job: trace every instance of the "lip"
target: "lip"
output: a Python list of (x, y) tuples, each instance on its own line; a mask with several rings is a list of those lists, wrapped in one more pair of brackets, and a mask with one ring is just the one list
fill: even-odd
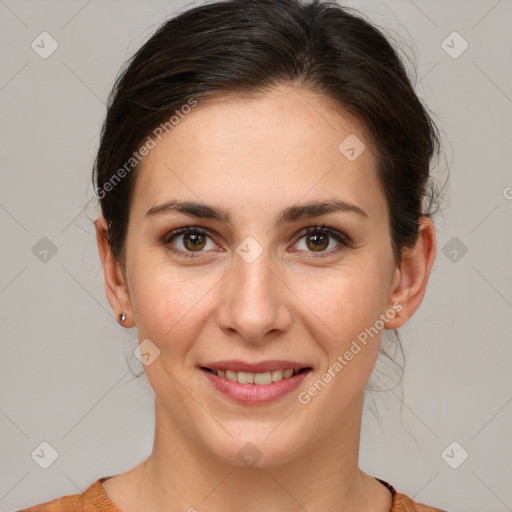
[[(222, 361), (218, 362), (206, 364), (198, 369), (215, 389), (235, 402), (247, 405), (264, 405), (282, 398), (290, 393), (299, 386), (302, 382), (312, 371), (311, 367), (300, 363), (288, 361), (266, 361), (258, 363), (247, 363), (240, 361)], [(238, 371), (245, 371), (253, 373), (260, 373), (274, 369), (285, 369), (304, 370), (290, 377), (268, 384), (261, 385), (255, 384), (242, 384), (238, 382), (234, 382), (224, 377), (217, 376), (204, 368), (209, 368), (213, 370), (221, 369)]]
[(223, 361), (217, 361), (199, 365), (214, 370), (224, 370), (241, 371), (253, 373), (261, 373), (273, 370), (281, 370), (292, 369), (296, 371), (306, 368), (311, 368), (311, 365), (295, 361), (285, 360), (267, 360), (256, 363), (251, 363), (240, 360), (227, 360)]

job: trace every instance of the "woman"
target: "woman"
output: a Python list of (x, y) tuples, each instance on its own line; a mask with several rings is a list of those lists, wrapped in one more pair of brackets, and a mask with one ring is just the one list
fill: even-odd
[(436, 197), (430, 180), (429, 165), (440, 144), (435, 126), (416, 95), (396, 52), (377, 29), (345, 8), (318, 0), (305, 4), (295, 0), (234, 0), (197, 6), (166, 22), (138, 51), (116, 83), (112, 93), (95, 166), (94, 183), (103, 213), (95, 223), (108, 300), (123, 327), (137, 327), (143, 368), (155, 393), (156, 426), (153, 451), (148, 459), (123, 474), (98, 479), (85, 492), (26, 509), (30, 511), (143, 511), (201, 510), (390, 512), (439, 510), (415, 502), (388, 483), (359, 470), (358, 455), (365, 388), (376, 361), (383, 329), (397, 330), (416, 312), (423, 298), (435, 255), (435, 228), (431, 217)]

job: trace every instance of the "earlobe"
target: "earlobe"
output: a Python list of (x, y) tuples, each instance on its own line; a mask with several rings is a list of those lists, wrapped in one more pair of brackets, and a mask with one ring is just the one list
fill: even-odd
[(435, 227), (431, 218), (423, 216), (419, 221), (419, 232), (416, 244), (411, 248), (405, 248), (402, 253), (402, 262), (399, 268), (395, 269), (390, 304), (400, 304), (401, 308), (399, 313), (385, 325), (387, 329), (397, 329), (406, 323), (420, 306), (425, 293), (430, 273), (435, 259), (436, 249)]
[[(109, 237), (107, 223), (102, 215), (95, 222), (96, 236), (99, 254), (103, 268), (106, 296), (117, 320), (125, 327), (130, 327), (134, 326), (131, 302), (126, 281), (121, 264), (114, 256), (109, 241)], [(125, 317), (124, 321), (121, 321), (123, 313)]]

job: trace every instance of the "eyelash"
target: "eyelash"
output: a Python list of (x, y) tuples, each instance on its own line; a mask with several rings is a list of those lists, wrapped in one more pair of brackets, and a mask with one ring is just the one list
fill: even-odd
[[(327, 251), (323, 251), (316, 253), (313, 251), (305, 251), (314, 255), (307, 257), (313, 259), (321, 258), (351, 247), (354, 245), (349, 237), (335, 229), (331, 226), (324, 223), (320, 226), (315, 226), (307, 228), (301, 231), (295, 243), (299, 242), (303, 237), (319, 234), (328, 235), (336, 239), (340, 244), (337, 248)], [(167, 233), (163, 239), (163, 243), (169, 250), (186, 258), (193, 258), (202, 257), (203, 251), (184, 251), (173, 247), (170, 243), (176, 236), (187, 234), (195, 234), (212, 238), (207, 231), (192, 226), (188, 226)]]

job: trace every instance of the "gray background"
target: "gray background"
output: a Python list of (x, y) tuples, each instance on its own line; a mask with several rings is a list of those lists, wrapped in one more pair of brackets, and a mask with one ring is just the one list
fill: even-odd
[[(137, 342), (135, 331), (119, 327), (106, 300), (91, 221), (98, 211), (91, 202), (90, 171), (105, 110), (104, 103), (118, 69), (163, 20), (187, 3), (176, 1), (0, 1), (2, 59), (0, 80), (1, 172), (0, 204), (1, 250), (0, 283), (0, 327), (2, 354), (0, 361), (0, 510), (9, 511), (83, 490), (98, 478), (125, 471), (150, 455), (153, 432), (153, 397), (148, 384), (132, 376), (143, 367), (131, 354)], [(364, 411), (360, 465), (368, 473), (383, 478), (418, 501), (455, 511), (490, 512), (512, 511), (511, 429), (512, 409), (512, 266), (512, 175), (511, 171), (512, 71), (511, 0), (453, 1), (394, 0), (349, 2), (405, 44), (405, 51), (417, 61), (417, 93), (426, 100), (443, 133), (450, 183), (443, 217), (438, 217), (438, 254), (425, 299), (418, 313), (400, 332), (406, 355), (406, 370), (402, 389), (373, 394), (380, 422), (368, 408)], [(30, 47), (42, 31), (48, 31), (60, 46), (45, 60)], [(441, 44), (455, 30), (470, 44), (467, 50), (455, 59), (446, 53)], [(58, 453), (58, 459), (45, 470), (30, 456), (46, 440)], [(461, 49), (461, 39), (448, 40), (453, 52)], [(465, 449), (470, 455), (461, 465)]]

